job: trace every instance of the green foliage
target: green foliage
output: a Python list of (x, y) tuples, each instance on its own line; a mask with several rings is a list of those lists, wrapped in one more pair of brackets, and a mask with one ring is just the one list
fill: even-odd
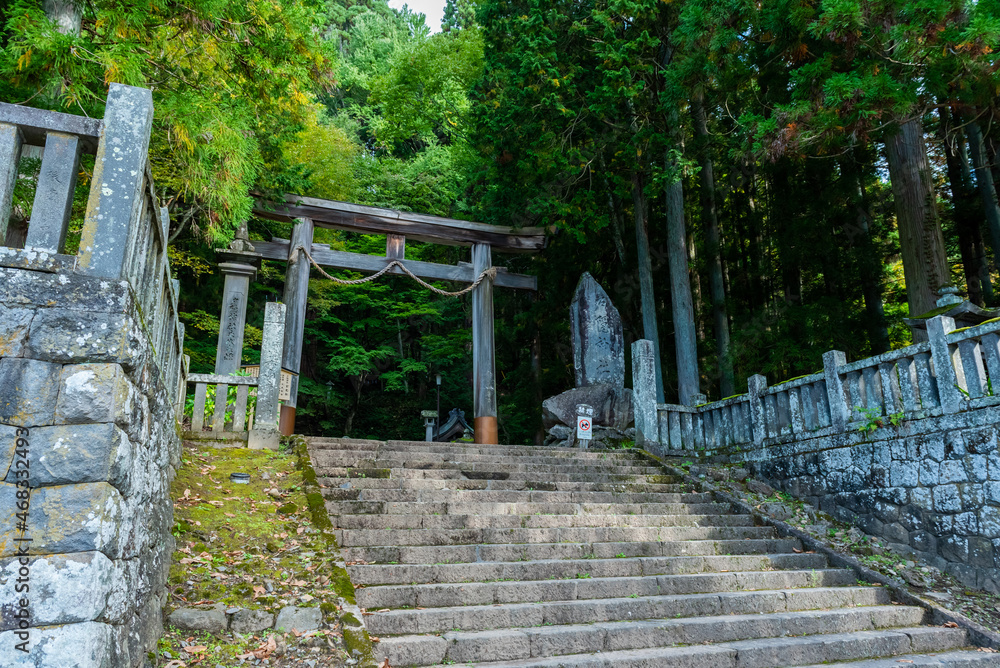
[(156, 183), (174, 214), (186, 213), (206, 236), (217, 241), (226, 237), (232, 227), (250, 214), (252, 188), (284, 186), (295, 180), (294, 171), (282, 160), (280, 148), (311, 115), (310, 94), (332, 84), (331, 47), (319, 37), (324, 19), (321, 6), (307, 0), (263, 1), (200, 0), (184, 4), (160, 0), (135, 4), (98, 0), (81, 5), (82, 21), (79, 34), (62, 34), (44, 12), (41, 0), (16, 0), (5, 8), (6, 40), (0, 55), (0, 98), (75, 113), (101, 117), (108, 84), (114, 82), (153, 88), (155, 112), (150, 158)]

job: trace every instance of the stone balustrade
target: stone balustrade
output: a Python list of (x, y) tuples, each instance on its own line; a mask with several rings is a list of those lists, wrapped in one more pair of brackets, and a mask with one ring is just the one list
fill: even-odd
[[(659, 437), (646, 447), (658, 454), (741, 464), (779, 488), (812, 502), (816, 507), (891, 542), (899, 551), (927, 560), (973, 586), (1000, 592), (1000, 435), (996, 426), (1000, 419), (1000, 377), (1000, 320), (956, 331), (952, 318), (940, 316), (928, 320), (928, 341), (866, 359), (848, 362), (841, 351), (826, 352), (822, 371), (768, 387), (763, 375), (749, 378), (747, 394), (697, 406), (657, 405)], [(649, 397), (649, 389), (635, 390), (635, 397)]]
[[(172, 279), (167, 252), (168, 216), (157, 200), (147, 159), (153, 111), (151, 91), (111, 84), (104, 119), (90, 119), (0, 103), (0, 323), (0, 461), (5, 476), (0, 489), (0, 665), (126, 667), (142, 666), (161, 633), (167, 574), (174, 545), (169, 485), (181, 458), (176, 418), (183, 409), (186, 366), (183, 350), (184, 331), (177, 314), (178, 284)], [(14, 235), (8, 230), (22, 146), (45, 146), (30, 218)], [(90, 152), (96, 157), (78, 253), (63, 253), (81, 155)], [(27, 578), (29, 589), (14, 589), (20, 578)]]

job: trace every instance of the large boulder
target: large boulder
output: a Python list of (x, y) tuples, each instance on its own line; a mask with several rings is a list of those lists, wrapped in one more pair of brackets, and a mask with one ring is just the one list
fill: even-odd
[(632, 390), (609, 384), (595, 384), (585, 387), (578, 387), (549, 398), (543, 402), (543, 425), (546, 430), (560, 424), (576, 429), (577, 413), (577, 405), (586, 404), (594, 408), (593, 422), (594, 426), (601, 426), (623, 431), (632, 425), (634, 418), (633, 413)]
[(606, 384), (620, 388), (625, 386), (625, 346), (621, 318), (606, 292), (589, 273), (585, 272), (579, 282), (570, 309), (572, 340), (576, 384), (577, 388), (600, 384)]

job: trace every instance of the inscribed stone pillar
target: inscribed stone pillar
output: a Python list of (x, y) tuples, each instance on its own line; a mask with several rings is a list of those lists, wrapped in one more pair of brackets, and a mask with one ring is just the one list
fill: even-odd
[(215, 369), (215, 373), (221, 375), (229, 375), (239, 370), (242, 354), (246, 315), (247, 300), (250, 282), (255, 275), (256, 268), (250, 265), (232, 262), (223, 262), (218, 265), (225, 277)]
[(606, 292), (589, 273), (585, 272), (578, 283), (570, 309), (575, 377), (576, 387), (584, 387), (600, 383), (608, 384), (614, 387), (624, 387), (625, 374), (624, 341), (621, 318)]
[(632, 367), (635, 438), (635, 444), (640, 447), (659, 442), (657, 411), (656, 359), (653, 341), (642, 339), (632, 343)]
[(278, 418), (279, 390), (282, 361), (282, 343), (284, 338), (286, 317), (286, 306), (280, 303), (266, 303), (265, 313), (255, 413), (254, 428), (250, 431), (248, 445), (252, 449), (278, 449), (278, 434), (276, 423)]
[[(473, 321), (473, 364), (474, 420), (475, 442), (481, 444), (498, 444), (495, 366), (493, 308), (493, 281), (487, 276), (472, 293)], [(491, 255), (491, 247), (487, 244), (473, 244), (472, 249), (472, 262), (475, 277), (492, 266)]]
[[(310, 264), (309, 260), (298, 248), (312, 249), (313, 223), (311, 219), (297, 219), (291, 238), (289, 259), (287, 266), (283, 299), (287, 309), (285, 324), (282, 361), (283, 367), (297, 374), (300, 369), (308, 291)], [(290, 399), (281, 407), (281, 434), (290, 435), (294, 432), (295, 414), (297, 400), (298, 376), (292, 378)]]

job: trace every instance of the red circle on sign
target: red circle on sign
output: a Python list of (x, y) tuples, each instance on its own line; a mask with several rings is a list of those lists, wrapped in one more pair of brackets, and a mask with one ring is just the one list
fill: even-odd
[(585, 431), (590, 429), (590, 425), (589, 421), (585, 420), (581, 420), (579, 425), (580, 429)]

